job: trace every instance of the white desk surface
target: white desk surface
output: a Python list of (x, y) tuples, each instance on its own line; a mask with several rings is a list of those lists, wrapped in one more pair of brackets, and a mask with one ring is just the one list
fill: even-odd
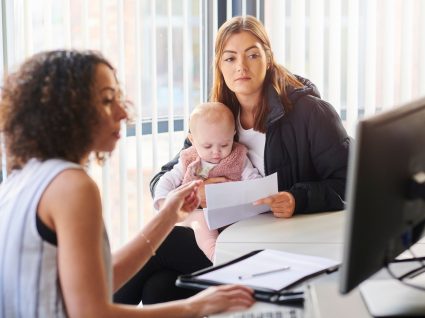
[(298, 215), (288, 219), (278, 218), (274, 217), (272, 213), (264, 213), (248, 219), (240, 221), (231, 225), (221, 232), (217, 240), (216, 247), (215, 264), (219, 264), (225, 262), (254, 250), (267, 248), (281, 250), (289, 252), (326, 257), (338, 260), (342, 260), (342, 246), (344, 229), (345, 215), (344, 211), (328, 212), (303, 215)]
[[(262, 214), (236, 223), (228, 227), (219, 235), (216, 246), (215, 264), (223, 263), (254, 250), (267, 248), (281, 250), (289, 252), (326, 257), (341, 261), (342, 257), (346, 215), (346, 211), (336, 211), (302, 215), (298, 215), (288, 219), (275, 218), (271, 213)], [(320, 291), (327, 290), (326, 294), (332, 299), (332, 314), (327, 318), (340, 317), (340, 313), (344, 313), (344, 318), (354, 318), (371, 317), (364, 306), (357, 288), (347, 296), (341, 296), (337, 291), (337, 273), (330, 275), (325, 275), (314, 280)], [(307, 291), (303, 317), (309, 318), (317, 316), (311, 306), (311, 298)], [(258, 301), (250, 311), (257, 311), (272, 310), (279, 306), (263, 303)], [(425, 255), (425, 239), (421, 239), (412, 249), (419, 255)], [(224, 317), (232, 317), (228, 314), (210, 316), (215, 318)]]

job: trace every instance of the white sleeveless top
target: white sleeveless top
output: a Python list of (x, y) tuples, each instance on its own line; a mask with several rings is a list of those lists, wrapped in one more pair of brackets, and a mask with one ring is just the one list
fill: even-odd
[[(53, 159), (42, 162), (32, 158), (21, 170), (14, 171), (0, 187), (0, 317), (41, 317), (67, 317), (63, 298), (59, 282), (57, 258), (57, 247), (42, 239), (36, 227), (36, 214), (39, 201), (46, 188), (59, 173), (67, 169), (82, 169), (82, 166), (66, 161)], [(105, 230), (104, 247), (104, 259), (109, 275), (108, 279), (109, 293), (112, 301), (112, 277), (111, 256), (108, 239)]]

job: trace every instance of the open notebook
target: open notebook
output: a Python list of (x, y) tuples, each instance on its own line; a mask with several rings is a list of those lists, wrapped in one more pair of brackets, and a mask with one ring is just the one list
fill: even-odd
[(281, 251), (269, 249), (265, 249), (252, 252), (236, 259), (221, 265), (215, 266), (187, 275), (183, 275), (179, 277), (176, 283), (179, 286), (199, 289), (203, 289), (213, 285), (228, 284), (240, 284), (252, 287), (254, 289), (256, 299), (267, 302), (285, 304), (292, 302), (300, 301), (302, 297), (302, 293), (298, 292), (289, 291), (293, 286), (305, 280), (322, 273), (331, 272), (337, 269), (339, 265), (337, 261), (325, 258), (300, 254), (289, 253)]

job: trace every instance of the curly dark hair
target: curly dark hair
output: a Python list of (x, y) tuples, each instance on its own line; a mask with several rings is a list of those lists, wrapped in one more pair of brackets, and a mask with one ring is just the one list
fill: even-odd
[(9, 168), (14, 169), (21, 168), (29, 159), (34, 158), (45, 160), (53, 158), (59, 158), (78, 163), (89, 153), (99, 116), (98, 109), (92, 104), (92, 89), (96, 66), (102, 63), (108, 66), (111, 70), (115, 71), (112, 65), (98, 52), (90, 51), (56, 50), (37, 54), (28, 59), (16, 72), (7, 77), (1, 94), (0, 109), (0, 129), (4, 134)]

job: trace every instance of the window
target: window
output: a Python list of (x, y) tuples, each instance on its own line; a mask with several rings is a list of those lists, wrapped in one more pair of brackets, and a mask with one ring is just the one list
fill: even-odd
[[(153, 213), (148, 183), (156, 171), (180, 150), (187, 131), (187, 120), (191, 109), (198, 103), (207, 99), (212, 77), (213, 41), (218, 26), (230, 16), (245, 14), (255, 15), (264, 22), (270, 36), (275, 58), (293, 72), (308, 78), (317, 85), (324, 99), (330, 102), (340, 114), (349, 132), (353, 134), (355, 123), (359, 117), (377, 112), (425, 94), (425, 13), (425, 3), (420, 0), (266, 0), (41, 0), (36, 2), (28, 0), (4, 0), (2, 4), (1, 52), (2, 60), (0, 72), (6, 73), (12, 70), (28, 56), (38, 51), (61, 48), (90, 49), (100, 50), (118, 69), (119, 77), (128, 99), (133, 101), (137, 114), (136, 124), (123, 127), (123, 138), (107, 164), (103, 167), (92, 164), (89, 171), (101, 189), (105, 218), (114, 249), (134, 234)], [(5, 156), (2, 156), (2, 171), (5, 176)]]

